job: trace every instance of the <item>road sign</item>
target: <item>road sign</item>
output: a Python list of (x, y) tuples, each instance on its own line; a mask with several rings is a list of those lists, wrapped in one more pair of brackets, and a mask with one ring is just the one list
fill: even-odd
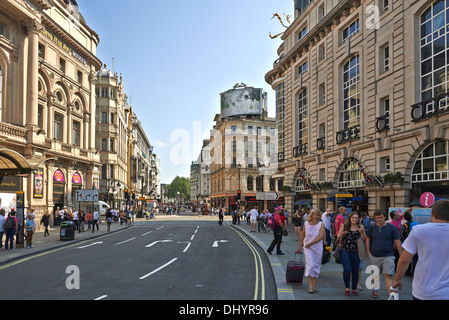
[(257, 192), (256, 195), (256, 200), (263, 201), (261, 200), (268, 201), (277, 201), (279, 198), (279, 194), (275, 192)]
[(435, 200), (435, 196), (430, 192), (426, 192), (422, 194), (420, 198), (420, 202), (422, 206), (427, 208), (432, 206), (434, 204)]
[(99, 194), (98, 190), (94, 189), (95, 190), (81, 190), (77, 189), (76, 192), (75, 201), (80, 202), (98, 202), (99, 198)]

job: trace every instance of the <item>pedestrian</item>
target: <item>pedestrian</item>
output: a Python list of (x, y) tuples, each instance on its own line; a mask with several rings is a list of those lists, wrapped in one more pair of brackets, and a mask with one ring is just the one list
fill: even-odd
[(327, 208), (325, 212), (322, 215), (322, 220), (324, 224), (325, 228), (326, 237), (325, 238), (325, 244), (326, 246), (330, 246), (331, 245), (332, 237), (331, 239), (332, 217), (333, 213), (331, 209), (329, 208)]
[(97, 231), (99, 231), (99, 226), (98, 228), (99, 221), (98, 223), (99, 218), (99, 214), (96, 208), (95, 207), (92, 217), (92, 233), (94, 233), (95, 227), (97, 227)]
[(219, 211), (218, 215), (219, 219), (219, 225), (222, 225), (224, 218), (224, 216), (222, 208), (220, 208)]
[(110, 228), (112, 221), (112, 215), (113, 217), (111, 210), (109, 209), (107, 209), (106, 214), (107, 230), (109, 232), (110, 232)]
[(75, 208), (72, 213), (72, 221), (74, 222), (75, 226), (75, 230), (78, 230), (79, 232), (79, 213)]
[(272, 242), (267, 250), (267, 251), (270, 255), (276, 246), (276, 248), (277, 255), (284, 255), (284, 254), (281, 250), (281, 246), (283, 234), (284, 227), (283, 226), (283, 222), (281, 216), (283, 210), (280, 206), (275, 208), (275, 213), (273, 214), (273, 218), (275, 223), (275, 227), (273, 231), (274, 237), (273, 241)]
[(256, 227), (257, 219), (259, 215), (258, 211), (258, 207), (256, 206), (250, 211), (251, 221), (251, 225), (250, 232), (256, 232)]
[(343, 268), (343, 277), (345, 285), (345, 295), (348, 296), (351, 294), (350, 285), (351, 277), (352, 279), (352, 295), (356, 296), (358, 295), (357, 288), (359, 280), (360, 262), (360, 258), (358, 252), (358, 247), (357, 242), (360, 237), (364, 241), (366, 241), (366, 235), (364, 227), (360, 224), (360, 215), (356, 210), (355, 212), (350, 213), (346, 222), (343, 226), (341, 226), (338, 234), (337, 239), (341, 241), (341, 261)]
[(304, 224), (298, 251), (300, 253), (303, 246), (304, 248), (305, 262), (306, 266), (304, 275), (309, 278), (309, 285), (308, 292), (311, 294), (318, 291), (316, 285), (320, 273), (323, 251), (323, 241), (325, 237), (325, 231), (324, 224), (321, 220), (321, 213), (319, 209), (313, 208), (308, 215), (307, 220)]
[(6, 221), (5, 215), (5, 211), (4, 209), (0, 209), (0, 250), (3, 250), (3, 241), (4, 227), (5, 219)]
[[(392, 283), (392, 279), (395, 269), (394, 259), (395, 260), (394, 250), (397, 249), (400, 256), (402, 254), (402, 250), (399, 233), (394, 225), (387, 223), (385, 213), (381, 210), (376, 210), (374, 213), (375, 223), (371, 224), (370, 229), (368, 230), (366, 242), (367, 250), (370, 260), (371, 265), (374, 265), (378, 267), (380, 272), (384, 275), (386, 288), (390, 296), (390, 288)], [(374, 288), (372, 292), (372, 298), (378, 298), (378, 292), (379, 288)]]
[(88, 229), (86, 230), (91, 230), (92, 220), (93, 216), (92, 218), (92, 214), (90, 210), (89, 209), (86, 215), (86, 218), (85, 218), (87, 222), (88, 226)]
[(4, 227), (5, 232), (6, 236), (5, 243), (5, 250), (8, 250), (8, 242), (9, 244), (9, 250), (14, 250), (13, 245), (14, 235), (16, 235), (18, 231), (18, 221), (16, 217), (16, 211), (12, 209), (9, 214), (8, 218), (5, 220)]
[(389, 222), (395, 226), (397, 229), (399, 233), (401, 226), (401, 224), (402, 216), (396, 211), (391, 211), (390, 214), (390, 220)]
[(296, 210), (292, 217), (294, 226), (296, 241), (299, 241), (298, 236), (300, 236), (300, 231), (302, 224), (302, 220), (301, 216), (299, 212), (299, 210)]
[(338, 236), (338, 233), (342, 225), (344, 225), (345, 219), (345, 217), (344, 219), (347, 210), (346, 207), (339, 207), (337, 216), (335, 218), (335, 226), (334, 224), (335, 230), (335, 235)]
[(34, 215), (31, 213), (27, 215), (27, 218), (25, 222), (26, 240), (26, 247), (28, 248), (32, 248), (32, 241), (33, 235), (35, 231), (36, 226), (34, 218)]
[(44, 233), (44, 237), (48, 235), (49, 237), (49, 233), (48, 229), (50, 222), (50, 214), (48, 208), (45, 213), (42, 217), (40, 223), (42, 225), (44, 225), (45, 229)]
[(419, 258), (416, 267), (412, 284), (412, 295), (414, 300), (449, 300), (449, 228), (449, 200), (442, 199), (435, 202), (432, 207), (431, 216), (431, 222), (426, 224), (414, 226), (402, 246), (404, 250), (398, 263), (398, 267), (392, 287), (402, 290), (402, 278), (414, 256), (419, 252)]

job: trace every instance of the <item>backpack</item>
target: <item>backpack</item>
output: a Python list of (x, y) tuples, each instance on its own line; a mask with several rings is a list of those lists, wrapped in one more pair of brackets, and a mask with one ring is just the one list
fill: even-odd
[(5, 229), (11, 229), (15, 227), (15, 224), (14, 217), (8, 217), (6, 220), (5, 225)]
[(399, 230), (400, 237), (400, 241), (403, 242), (405, 241), (408, 236), (410, 232), (410, 222), (406, 222), (408, 223), (401, 225), (400, 232)]
[(275, 220), (275, 218), (274, 214), (270, 216), (268, 220), (268, 223), (271, 229), (274, 230), (277, 224)]

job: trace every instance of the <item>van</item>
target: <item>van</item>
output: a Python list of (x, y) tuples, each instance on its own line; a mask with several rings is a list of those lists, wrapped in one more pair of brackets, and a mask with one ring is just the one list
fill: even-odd
[(97, 208), (99, 212), (100, 216), (102, 216), (106, 214), (107, 209), (111, 208), (110, 207), (108, 204), (102, 201), (98, 201), (98, 208)]

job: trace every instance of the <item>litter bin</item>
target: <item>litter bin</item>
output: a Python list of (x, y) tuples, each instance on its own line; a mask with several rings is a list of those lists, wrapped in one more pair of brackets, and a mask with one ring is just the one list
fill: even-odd
[(76, 230), (75, 223), (72, 221), (65, 221), (61, 223), (60, 230), (60, 241), (67, 241), (74, 240), (75, 238), (75, 228)]

